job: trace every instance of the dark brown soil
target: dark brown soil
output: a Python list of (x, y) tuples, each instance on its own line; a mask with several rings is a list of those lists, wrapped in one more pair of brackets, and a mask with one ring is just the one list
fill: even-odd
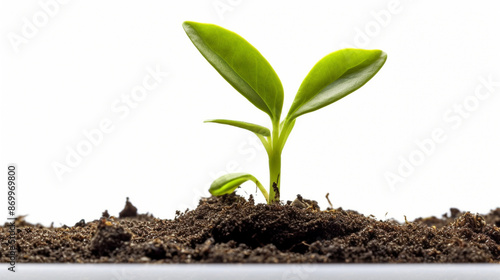
[[(27, 224), (21, 217), (16, 221), (18, 262), (64, 262), (87, 263), (111, 262), (206, 263), (339, 263), (380, 262), (416, 263), (481, 262), (500, 263), (500, 207), (483, 216), (453, 209), (441, 219), (433, 217), (400, 224), (394, 221), (379, 221), (354, 212), (340, 209), (320, 211), (316, 203), (301, 198), (283, 205), (273, 205), (255, 204), (251, 197), (249, 201), (235, 195), (202, 199), (196, 209), (182, 213), (178, 212), (174, 220), (161, 220), (149, 215), (138, 215), (137, 210), (128, 200), (125, 209), (119, 215), (125, 218), (111, 217), (106, 210), (102, 218), (87, 223), (82, 220), (71, 227), (50, 228)], [(0, 229), (1, 247), (0, 262), (8, 262), (7, 247), (9, 228), (7, 224)]]

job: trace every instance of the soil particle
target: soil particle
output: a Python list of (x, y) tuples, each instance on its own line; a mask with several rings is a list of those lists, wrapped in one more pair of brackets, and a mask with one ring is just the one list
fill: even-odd
[(277, 178), (276, 182), (273, 182), (272, 185), (273, 190), (275, 194), (275, 198), (276, 200), (280, 200), (280, 189), (278, 188), (278, 184), (280, 179), (280, 175), (278, 175)]
[(102, 213), (101, 217), (106, 218), (110, 218), (110, 216), (108, 212), (108, 210), (106, 210)]
[(300, 208), (310, 208), (313, 210), (320, 210), (320, 208), (318, 205), (317, 201), (305, 199), (300, 195), (297, 195), (297, 197), (293, 202), (289, 201), (288, 200), (287, 205), (291, 205)]
[[(129, 200), (128, 196), (126, 199), (126, 204), (124, 209), (119, 213), (119, 217), (121, 218), (132, 217), (136, 217), (137, 215), (137, 208), (134, 206), (132, 204)], [(104, 213), (103, 214), (104, 216)]]
[(84, 227), (86, 224), (84, 219), (82, 219), (74, 225), (76, 226), (74, 227)]
[[(128, 263), (132, 262), (143, 263), (361, 263), (387, 262), (394, 263), (448, 263), (481, 262), (500, 263), (500, 209), (493, 210), (485, 216), (453, 210), (441, 218), (420, 218), (413, 222), (400, 223), (391, 220), (381, 221), (339, 208), (321, 211), (313, 201), (298, 197), (295, 202), (271, 205), (255, 204), (252, 196), (248, 200), (233, 194), (220, 197), (202, 198), (197, 209), (176, 213), (174, 220), (162, 220), (149, 215), (138, 215), (135, 207), (128, 200), (124, 209), (135, 209), (135, 216), (123, 218), (106, 217), (71, 227), (48, 228), (19, 221), (18, 225), (17, 243), (19, 262), (39, 262)], [(1, 246), (6, 247), (9, 234), (7, 223), (0, 231)], [(0, 261), (8, 262), (7, 256), (2, 254)]]
[(105, 219), (101, 219), (98, 223), (97, 231), (92, 239), (90, 243), (90, 250), (93, 255), (100, 256), (109, 256), (113, 251), (122, 246), (127, 242), (131, 240), (132, 234), (128, 232), (122, 227), (118, 225), (115, 225), (111, 222)]

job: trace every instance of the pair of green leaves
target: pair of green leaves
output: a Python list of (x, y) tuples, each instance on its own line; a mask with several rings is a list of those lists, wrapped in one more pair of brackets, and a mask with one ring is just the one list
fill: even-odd
[[(240, 93), (258, 108), (268, 114), (273, 122), (280, 120), (284, 97), (282, 84), (278, 76), (267, 60), (261, 55), (259, 51), (243, 38), (235, 33), (216, 25), (190, 22), (184, 22), (183, 26), (187, 34), (193, 43), (210, 64)], [(286, 118), (290, 122), (299, 116), (322, 108), (344, 97), (359, 88), (372, 78), (385, 63), (387, 55), (379, 50), (343, 49), (332, 53), (320, 60), (312, 69), (302, 83)], [(268, 137), (268, 129), (249, 123), (235, 121), (217, 120), (216, 122), (237, 126)]]
[[(361, 87), (377, 73), (386, 61), (387, 55), (379, 50), (344, 49), (331, 53), (316, 63), (301, 84), (290, 109), (284, 121), (280, 123), (284, 96), (282, 84), (278, 76), (267, 60), (260, 53), (257, 49), (236, 33), (215, 25), (192, 22), (184, 22), (183, 27), (189, 37), (198, 50), (219, 73), (228, 82), (243, 96), (259, 109), (269, 115), (274, 126), (279, 123), (278, 147), (272, 146), (271, 131), (263, 126), (246, 122), (219, 119), (206, 121), (233, 126), (248, 130), (254, 133), (260, 138), (269, 154), (271, 149), (282, 149), (293, 127), (296, 118), (302, 115), (319, 109), (335, 102)], [(250, 174), (229, 175), (225, 176), (227, 180), (221, 177), (211, 186), (211, 192), (222, 194), (232, 192), (235, 187), (231, 180), (240, 184), (247, 180), (257, 180)]]

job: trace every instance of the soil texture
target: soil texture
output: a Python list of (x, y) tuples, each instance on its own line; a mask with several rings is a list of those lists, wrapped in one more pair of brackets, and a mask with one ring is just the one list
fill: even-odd
[[(442, 217), (419, 218), (413, 222), (400, 223), (390, 220), (382, 221), (340, 208), (321, 211), (315, 202), (298, 197), (295, 201), (277, 205), (255, 204), (251, 196), (248, 200), (233, 194), (220, 197), (203, 198), (196, 209), (177, 213), (173, 220), (158, 219), (148, 214), (137, 214), (137, 210), (128, 199), (125, 208), (117, 218), (105, 211), (100, 219), (89, 222), (81, 220), (73, 226), (45, 227), (26, 223), (22, 216), (15, 221), (17, 262), (59, 263), (286, 263), (500, 263), (500, 207), (486, 215), (478, 215), (452, 208), (450, 212)], [(6, 223), (0, 230), (1, 249), (0, 262), (9, 262), (8, 250), (11, 233), (11, 226)]]

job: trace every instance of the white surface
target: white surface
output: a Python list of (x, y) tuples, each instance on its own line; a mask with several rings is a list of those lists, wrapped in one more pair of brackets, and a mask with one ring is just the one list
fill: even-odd
[[(71, 225), (82, 219), (96, 219), (104, 209), (117, 216), (128, 196), (141, 212), (151, 212), (160, 217), (171, 218), (177, 209), (194, 208), (199, 197), (206, 194), (214, 174), (234, 170), (250, 172), (264, 182), (268, 181), (266, 154), (252, 145), (256, 139), (246, 131), (201, 122), (207, 118), (229, 118), (269, 125), (266, 115), (256, 109), (226, 83), (195, 49), (180, 25), (185, 20), (215, 23), (235, 31), (250, 41), (273, 65), (285, 87), (285, 113), (289, 107), (302, 80), (313, 65), (325, 55), (347, 45), (382, 49), (388, 53), (387, 63), (375, 78), (358, 91), (332, 106), (299, 118), (283, 153), (282, 199), (293, 199), (297, 193), (318, 200), (321, 206), (327, 206), (324, 196), (329, 191), (333, 204), (383, 218), (412, 219), (420, 215), (440, 215), (452, 207), (483, 213), (498, 206), (500, 174), (497, 167), (500, 156), (500, 85), (495, 85), (490, 96), (480, 101), (464, 119), (452, 111), (454, 104), (473, 103), (475, 89), (490, 75), (495, 82), (500, 81), (499, 1), (429, 1), (249, 1), (225, 0), (191, 1), (72, 1), (47, 8), (48, 1), (1, 1), (0, 9), (0, 179), (9, 162), (17, 163), (19, 170), (19, 214), (29, 214), (27, 221)], [(54, 161), (66, 165), (67, 147), (73, 149), (86, 139), (82, 131), (95, 129), (108, 118), (114, 127), (91, 152), (59, 180), (53, 169)], [(435, 129), (443, 131), (445, 138), (404, 181), (391, 187), (384, 177), (387, 172), (397, 173), (400, 157), (407, 158), (419, 148), (414, 142), (431, 137)], [(122, 95), (126, 97), (149, 75), (147, 67), (170, 72), (127, 116)], [(0, 191), (0, 209), (6, 209), (5, 191)], [(254, 193), (255, 187), (248, 183), (241, 193)], [(9, 41), (17, 35), (24, 38), (15, 46)], [(35, 15), (38, 27), (27, 28)]]
[(6, 279), (21, 279), (26, 280), (30, 279), (43, 280), (71, 279), (118, 280), (153, 279), (159, 280), (188, 279), (212, 279), (217, 280), (226, 279), (235, 280), (257, 279), (292, 280), (320, 279), (353, 280), (398, 280), (402, 279), (409, 280), (446, 280), (450, 279), (459, 280), (473, 279), (490, 280), (497, 280), (500, 272), (500, 266), (488, 264), (474, 265), (469, 264), (439, 265), (400, 264), (386, 265), (313, 265), (309, 264), (287, 265), (221, 265), (214, 264), (202, 265), (81, 265), (19, 264), (19, 269), (13, 277), (13, 273)]

